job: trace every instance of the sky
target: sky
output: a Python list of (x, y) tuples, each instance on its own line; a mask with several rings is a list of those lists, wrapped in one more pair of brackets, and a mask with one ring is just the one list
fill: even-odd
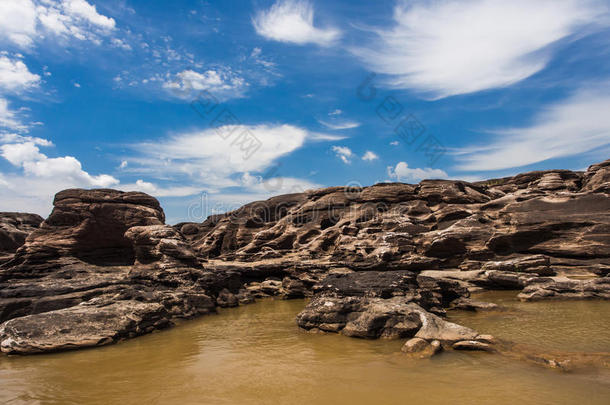
[(579, 171), (610, 156), (610, 0), (394, 0), (390, 1), (252, 0), (217, 1), (181, 0), (0, 0), (0, 210), (50, 214), (54, 193), (67, 188), (108, 188), (143, 191), (160, 199), (169, 223), (204, 220), (210, 214), (229, 211), (243, 204), (275, 195), (337, 185), (364, 186), (387, 181), (415, 183), (427, 178), (475, 181), (529, 171), (561, 168)]

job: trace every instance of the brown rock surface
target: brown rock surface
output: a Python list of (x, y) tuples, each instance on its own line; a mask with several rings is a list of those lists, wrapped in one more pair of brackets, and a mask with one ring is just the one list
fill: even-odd
[(164, 214), (156, 199), (142, 193), (127, 193), (111, 190), (66, 190), (56, 195), (54, 211), (42, 225), (28, 236), (24, 245), (17, 250), (14, 258), (0, 268), (0, 323), (0, 350), (9, 353), (26, 353), (61, 350), (110, 343), (168, 326), (173, 319), (190, 317), (215, 310), (214, 297), (221, 284), (229, 284), (227, 275), (219, 276), (203, 269), (190, 246), (174, 228), (163, 224)]
[[(423, 338), (428, 347), (438, 340), (446, 349), (459, 342), (460, 349), (491, 344), (474, 331), (443, 320), (446, 307), (481, 309), (486, 305), (468, 299), (469, 292), (484, 289), (523, 289), (521, 299), (609, 298), (607, 276), (610, 266), (610, 160), (591, 166), (585, 173), (562, 170), (540, 171), (477, 183), (448, 180), (426, 180), (417, 185), (386, 183), (363, 188), (335, 187), (274, 197), (268, 200), (250, 203), (235, 211), (210, 217), (202, 223), (182, 223), (172, 227), (164, 224), (164, 214), (157, 200), (143, 193), (108, 190), (65, 190), (56, 195), (53, 212), (38, 228), (36, 217), (5, 217), (0, 228), (10, 240), (0, 239), (10, 249), (18, 249), (0, 268), (0, 346), (3, 351), (25, 353), (106, 344), (170, 325), (172, 320), (213, 312), (216, 306), (229, 307), (253, 301), (253, 297), (314, 297), (297, 319), (302, 328), (336, 332), (355, 337)], [(41, 330), (34, 325), (55, 323), (59, 326)], [(576, 280), (570, 276), (588, 277), (592, 280)]]
[(0, 212), (0, 264), (4, 263), (12, 258), (16, 250), (24, 244), (27, 236), (32, 232), (38, 228), (43, 221), (43, 218), (36, 214), (5, 212)]
[(448, 269), (468, 266), (470, 270), (483, 270), (551, 276), (555, 274), (554, 264), (559, 263), (561, 272), (571, 273), (588, 272), (595, 266), (610, 266), (610, 197), (608, 192), (610, 160), (593, 166), (585, 173), (560, 170), (527, 173), (508, 178), (475, 183), (445, 180), (428, 180), (416, 185), (385, 183), (359, 189), (337, 187), (281, 196), (247, 205), (233, 212), (211, 217), (202, 224), (180, 224), (180, 229), (188, 230), (187, 237), (200, 257), (241, 262), (257, 262), (264, 258), (281, 257), (284, 262), (314, 261), (357, 270), (381, 269), (416, 270)]

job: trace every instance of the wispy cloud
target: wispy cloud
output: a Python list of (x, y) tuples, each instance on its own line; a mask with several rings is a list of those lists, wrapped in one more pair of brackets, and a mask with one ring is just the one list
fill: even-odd
[(346, 120), (334, 120), (332, 121), (328, 120), (324, 120), (318, 119), (318, 122), (328, 128), (335, 130), (342, 130), (356, 128), (361, 125), (359, 122)]
[(317, 119), (318, 122), (328, 128), (335, 130), (342, 130), (356, 128), (362, 125), (358, 122), (344, 118), (343, 115), (343, 111), (340, 109), (336, 109), (328, 113), (328, 117), (325, 119)]
[(252, 19), (253, 26), (258, 34), (268, 39), (283, 42), (292, 43), (300, 45), (311, 43), (323, 46), (328, 46), (332, 44), (339, 38), (341, 34), (339, 30), (331, 27), (325, 28), (319, 28), (314, 25), (314, 9), (310, 2), (306, 0), (277, 0), (268, 10), (259, 10)]
[(606, 146), (610, 143), (610, 83), (603, 83), (578, 90), (570, 97), (545, 108), (535, 116), (531, 125), (519, 128), (510, 128), (488, 131), (493, 137), (489, 143), (461, 148), (454, 152), (458, 164), (455, 169), (466, 171), (486, 171), (520, 167), (549, 159), (575, 155)]
[[(21, 131), (27, 130), (27, 126), (21, 120), (18, 113), (10, 108), (7, 100), (3, 98), (0, 98), (0, 128), (6, 128), (10, 130)], [(3, 135), (0, 135), (0, 140)]]
[(349, 147), (343, 146), (332, 146), (332, 150), (341, 161), (346, 164), (350, 164), (353, 153)]
[(609, 24), (607, 3), (596, 0), (511, 0), (470, 0), (462, 1), (450, 0), (446, 1), (418, 1), (412, 2), (400, 1), (394, 11), (394, 27), (390, 30), (379, 29), (375, 31), (379, 39), (363, 47), (353, 48), (353, 52), (375, 71), (387, 75), (387, 84), (392, 87), (414, 89), (436, 98), (508, 86), (531, 76), (546, 67), (552, 55), (552, 45), (582, 31)]
[[(308, 142), (316, 142), (334, 140), (332, 136), (311, 132), (303, 128), (285, 124), (263, 124), (259, 125), (236, 125), (176, 134), (165, 139), (129, 145), (135, 152), (123, 160), (129, 162), (121, 170), (126, 174), (146, 176), (150, 179), (157, 179), (166, 185), (163, 191), (166, 195), (172, 191), (185, 191), (184, 184), (194, 187), (196, 190), (216, 193), (237, 188), (244, 192), (262, 193), (261, 186), (271, 194), (293, 189), (295, 184), (300, 184), (304, 187), (315, 184), (307, 181), (292, 178), (284, 180), (276, 163), (278, 159), (291, 153), (302, 147)], [(243, 133), (258, 140), (259, 145), (255, 152), (246, 157), (238, 139)], [(145, 186), (154, 189), (145, 183), (139, 183), (139, 189)], [(283, 185), (270, 187), (267, 185), (279, 183)], [(227, 137), (222, 137), (227, 134), (232, 134)]]

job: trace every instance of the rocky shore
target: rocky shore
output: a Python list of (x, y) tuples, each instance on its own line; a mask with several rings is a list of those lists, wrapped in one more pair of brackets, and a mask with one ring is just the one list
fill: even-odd
[(209, 217), (204, 222), (166, 225), (163, 211), (156, 199), (143, 193), (108, 190), (64, 190), (55, 196), (53, 213), (45, 220), (33, 214), (0, 213), (0, 350), (7, 354), (28, 354), (106, 345), (171, 326), (175, 321), (215, 312), (217, 307), (231, 307), (250, 303), (261, 297), (310, 298), (306, 307), (296, 318), (298, 326), (309, 331), (337, 333), (352, 337), (405, 339), (403, 351), (413, 357), (426, 357), (446, 349), (497, 351), (504, 347), (492, 337), (445, 320), (447, 310), (499, 310), (492, 304), (470, 299), (471, 292), (500, 289), (516, 290), (523, 301), (550, 299), (610, 299), (610, 159), (581, 172), (558, 170), (533, 172), (477, 183), (446, 180), (427, 180), (417, 184), (385, 183), (363, 188), (334, 187), (275, 197), (265, 201), (251, 203), (229, 213)]

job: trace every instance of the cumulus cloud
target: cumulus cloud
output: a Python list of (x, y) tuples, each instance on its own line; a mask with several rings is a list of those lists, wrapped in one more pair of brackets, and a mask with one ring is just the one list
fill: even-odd
[(446, 179), (449, 177), (447, 173), (441, 169), (423, 168), (410, 168), (406, 162), (398, 162), (394, 168), (390, 166), (387, 168), (388, 176), (392, 179), (402, 182), (417, 183), (425, 179)]
[(36, 87), (39, 85), (41, 79), (39, 75), (31, 73), (23, 61), (17, 58), (12, 58), (6, 55), (0, 56), (0, 89), (4, 92), (9, 92), (16, 93)]
[(364, 155), (362, 156), (362, 160), (369, 161), (371, 161), (379, 159), (379, 156), (375, 153), (371, 151), (366, 151)]
[(377, 29), (378, 40), (366, 46), (353, 49), (354, 53), (376, 72), (388, 75), (388, 84), (393, 87), (414, 89), (438, 98), (508, 86), (531, 76), (546, 67), (552, 55), (551, 46), (561, 40), (596, 26), (608, 26), (608, 6), (597, 0), (512, 0), (468, 0), (464, 1), (451, 0), (447, 1), (431, 1), (399, 2), (394, 11), (394, 26), (391, 30)]
[(0, 32), (3, 38), (16, 45), (25, 48), (32, 46), (35, 41), (49, 35), (67, 38), (75, 38), (79, 40), (96, 40), (101, 35), (107, 35), (115, 29), (115, 20), (99, 13), (95, 6), (84, 0), (63, 0), (59, 1), (41, 0), (1, 0), (0, 5)]
[(454, 152), (458, 163), (456, 169), (467, 171), (481, 171), (498, 170), (523, 166), (543, 161), (549, 159), (575, 155), (610, 145), (610, 82), (580, 89), (566, 99), (546, 107), (535, 116), (531, 125), (517, 128), (508, 128), (490, 131), (492, 138), (489, 143), (461, 148)]
[(0, 32), (9, 41), (20, 46), (25, 47), (31, 44), (36, 33), (37, 14), (35, 4), (30, 0), (4, 0), (0, 2)]
[(85, 186), (106, 187), (113, 185), (118, 184), (118, 180), (111, 176), (103, 174), (97, 176), (93, 176), (82, 170), (81, 164), (76, 158), (69, 156), (54, 158), (50, 158), (41, 152), (36, 144), (28, 141), (28, 142), (12, 144), (5, 144), (0, 146), (0, 154), (14, 166), (22, 168), (25, 175), (29, 175), (39, 178), (55, 179), (59, 178), (73, 182), (75, 184), (80, 184)]
[(332, 151), (335, 152), (336, 156), (342, 160), (345, 164), (350, 164), (353, 153), (350, 148), (343, 146), (332, 146)]
[(10, 163), (16, 170), (11, 173), (0, 173), (2, 185), (0, 189), (0, 197), (3, 203), (3, 209), (8, 210), (35, 212), (46, 216), (50, 211), (54, 194), (63, 189), (75, 187), (109, 187), (118, 185), (119, 181), (112, 176), (106, 174), (92, 175), (84, 170), (79, 160), (71, 156), (67, 156), (52, 158), (41, 152), (38, 146), (51, 146), (52, 142), (40, 138), (28, 137), (11, 134), (5, 134), (0, 138), (2, 142), (12, 142), (0, 145), (0, 155)]
[(227, 68), (224, 69), (210, 70), (199, 72), (191, 70), (185, 70), (176, 74), (163, 84), (164, 88), (177, 97), (184, 98), (192, 97), (198, 91), (207, 90), (215, 97), (221, 101), (233, 98), (241, 97), (249, 84), (243, 78), (237, 75)]
[(325, 28), (319, 28), (314, 26), (314, 9), (310, 2), (306, 0), (278, 0), (268, 10), (260, 10), (252, 19), (253, 26), (258, 34), (268, 39), (283, 42), (292, 43), (300, 45), (311, 43), (323, 46), (328, 46), (332, 44), (339, 38), (341, 34), (339, 30), (331, 27)]

